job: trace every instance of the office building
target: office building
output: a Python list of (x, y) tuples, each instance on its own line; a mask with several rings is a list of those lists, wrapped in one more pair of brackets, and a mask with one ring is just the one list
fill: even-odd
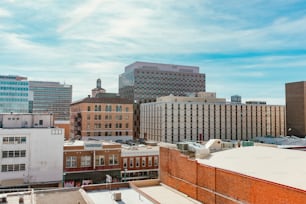
[(231, 102), (234, 103), (241, 103), (241, 96), (237, 95), (233, 95), (232, 97), (231, 95)]
[(1, 75), (0, 78), (0, 113), (28, 113), (29, 111), (29, 82), (28, 82), (26, 77), (16, 76), (5, 76)]
[(285, 135), (285, 119), (285, 106), (279, 105), (245, 104), (237, 104), (220, 102), (220, 99), (210, 99), (210, 102), (204, 102), (208, 99), (197, 97), (182, 97), (169, 96), (158, 98), (156, 102), (141, 104), (140, 127), (140, 138), (157, 141), (173, 143), (184, 141), (200, 141), (212, 139), (233, 140), (249, 140), (257, 136), (264, 136), (269, 135), (274, 136)]
[(305, 137), (306, 135), (306, 81), (302, 81), (298, 82), (286, 83), (285, 87), (286, 91), (286, 108), (287, 134), (289, 135), (293, 135), (301, 137)]
[(70, 112), (70, 105), (72, 101), (72, 85), (62, 84), (56, 82), (34, 81), (29, 81), (29, 88), (33, 95), (33, 108), (32, 113), (50, 113), (54, 114), (54, 120), (69, 120)]
[(134, 137), (139, 139), (140, 125), (139, 117), (140, 113), (140, 104), (146, 102), (155, 102), (157, 97), (166, 96), (172, 94), (178, 96), (185, 96), (195, 92), (205, 92), (205, 74), (199, 73), (199, 67), (194, 66), (190, 66), (167, 64), (144, 62), (135, 62), (125, 67), (125, 72), (119, 76), (119, 92), (120, 96), (126, 98), (134, 100), (135, 103), (134, 108)]
[(3, 188), (13, 186), (28, 186), (37, 185), (44, 186), (44, 185), (58, 187), (62, 180), (63, 158), (63, 153), (64, 133), (63, 129), (55, 128), (51, 128), (53, 117), (52, 115), (34, 114), (2, 114), (0, 117), (2, 128), (0, 128), (0, 144), (1, 154), (0, 165), (1, 169), (0, 176), (0, 187)]

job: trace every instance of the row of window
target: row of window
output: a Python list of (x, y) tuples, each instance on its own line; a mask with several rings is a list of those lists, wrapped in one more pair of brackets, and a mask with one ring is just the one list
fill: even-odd
[[(112, 112), (112, 105), (106, 105), (105, 108), (105, 112)], [(100, 105), (95, 105), (94, 110), (95, 111), (102, 111), (102, 106)], [(115, 110), (117, 112), (122, 112), (122, 106), (120, 105), (116, 105)], [(88, 106), (87, 109), (87, 111), (91, 111), (91, 106)], [(129, 109), (127, 106), (125, 109), (126, 113), (127, 111), (128, 113)]]
[[(140, 167), (140, 165), (143, 167), (152, 167), (152, 157), (148, 157), (148, 161), (147, 163), (146, 157), (141, 157), (141, 164), (140, 161), (140, 157), (136, 157), (134, 161), (134, 158), (123, 158), (123, 168), (134, 168), (134, 163), (135, 161), (135, 166), (136, 168)], [(156, 156), (154, 156), (154, 167), (157, 167), (158, 165), (158, 157)]]
[(2, 151), (2, 158), (13, 158), (22, 157), (26, 157), (26, 150), (16, 150), (14, 151)]
[[(123, 127), (122, 123), (116, 123), (115, 126), (115, 128), (122, 128)], [(95, 123), (94, 126), (96, 128), (101, 128), (102, 126), (102, 124), (100, 123)], [(103, 126), (106, 128), (112, 128), (112, 123), (108, 123)], [(125, 125), (125, 128), (129, 128), (129, 124), (127, 122)], [(87, 128), (90, 129), (90, 125), (88, 125)]]
[(0, 101), (7, 102), (28, 102), (28, 98), (0, 98)]
[(23, 96), (27, 97), (29, 95), (26, 93), (22, 93), (8, 92), (2, 92), (1, 91), (0, 96)]
[(28, 85), (28, 82), (14, 81), (0, 81), (0, 84), (13, 85)]
[(17, 136), (15, 137), (3, 137), (3, 144), (25, 144), (26, 142), (26, 137), (21, 137)]
[(5, 172), (20, 171), (25, 171), (26, 165), (24, 164), (5, 164), (1, 166), (1, 172)]
[[(107, 136), (113, 136), (113, 133), (111, 132), (102, 132), (104, 133), (100, 132), (96, 132), (92, 133), (94, 134), (93, 136), (104, 136), (102, 135)], [(117, 136), (122, 136), (123, 133), (120, 131), (116, 131), (115, 134)], [(88, 135), (86, 136), (92, 136), (91, 133), (89, 132), (85, 133)], [(127, 130), (125, 133), (126, 137), (127, 135), (128, 137), (129, 133)]]
[[(101, 120), (102, 118), (102, 116), (100, 115), (95, 115), (94, 118), (94, 120)], [(105, 115), (105, 120), (112, 120), (112, 115)], [(122, 120), (123, 118), (123, 116), (121, 115), (116, 115), (115, 118), (117, 120)], [(90, 120), (91, 119), (90, 115), (87, 115), (87, 120)], [(129, 118), (128, 114), (127, 116), (124, 117), (125, 120), (128, 120)]]
[(2, 86), (1, 85), (0, 90), (4, 90), (19, 91), (28, 91), (28, 88), (14, 87), (8, 87)]
[[(66, 159), (66, 168), (77, 168), (77, 156), (67, 156)], [(92, 165), (92, 160), (91, 156), (81, 156), (80, 167), (91, 167)], [(95, 165), (98, 166), (104, 166), (106, 165), (105, 160), (105, 156), (103, 155), (98, 155), (97, 157), (96, 155)], [(118, 155), (109, 155), (108, 158), (108, 165), (118, 165)]]

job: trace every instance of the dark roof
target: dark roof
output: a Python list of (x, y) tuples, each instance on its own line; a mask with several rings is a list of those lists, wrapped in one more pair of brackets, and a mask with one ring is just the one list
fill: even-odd
[(89, 97), (82, 99), (78, 101), (72, 102), (72, 104), (71, 105), (83, 103), (102, 103), (119, 104), (133, 104), (133, 100), (128, 99), (119, 97), (114, 97), (100, 98), (96, 98)]

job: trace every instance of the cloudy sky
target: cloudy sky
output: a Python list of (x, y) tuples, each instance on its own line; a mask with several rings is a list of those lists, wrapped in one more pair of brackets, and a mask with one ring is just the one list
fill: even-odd
[(306, 2), (302, 0), (272, 0), (268, 1), (258, 0), (247, 1), (243, 0), (190, 0), (186, 1), (168, 0), (64, 0), (0, 0), (0, 75), (17, 75), (26, 76), (30, 80), (38, 80), (55, 81), (73, 85), (73, 100), (86, 97), (95, 86), (96, 79), (101, 78), (103, 87), (109, 92), (118, 92), (118, 75), (124, 72), (124, 67), (136, 61), (145, 61), (199, 66), (202, 73), (206, 73), (206, 90), (212, 92), (217, 92), (217, 96), (229, 99), (231, 95), (237, 94), (242, 96), (243, 101), (248, 100), (264, 100), (271, 104), (285, 104), (285, 83), (289, 82), (306, 80)]

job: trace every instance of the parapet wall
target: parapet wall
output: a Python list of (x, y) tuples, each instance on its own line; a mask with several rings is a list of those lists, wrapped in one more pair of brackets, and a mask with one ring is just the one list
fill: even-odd
[(194, 160), (190, 159), (186, 156), (180, 153), (178, 150), (165, 147), (160, 147), (160, 178), (161, 182), (186, 194), (192, 198), (204, 203), (213, 204), (232, 204), (236, 203), (273, 204), (283, 203), (290, 204), (298, 204), (306, 203), (306, 191), (263, 180), (218, 168), (201, 164)]

